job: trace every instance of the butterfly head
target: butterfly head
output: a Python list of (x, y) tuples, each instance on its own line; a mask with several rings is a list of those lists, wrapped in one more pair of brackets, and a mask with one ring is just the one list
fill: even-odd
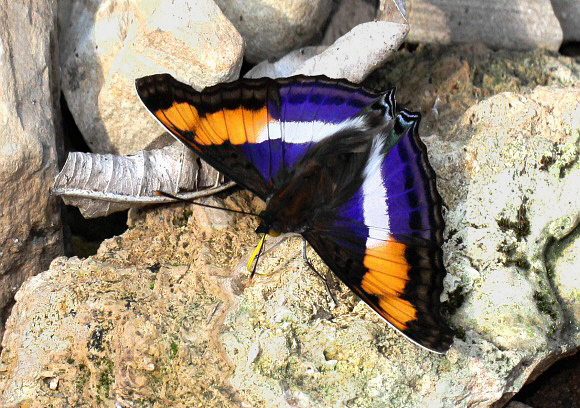
[(258, 234), (267, 234), (273, 237), (279, 236), (282, 232), (282, 225), (276, 225), (280, 223), (272, 222), (263, 211), (260, 215), (262, 221), (254, 231)]

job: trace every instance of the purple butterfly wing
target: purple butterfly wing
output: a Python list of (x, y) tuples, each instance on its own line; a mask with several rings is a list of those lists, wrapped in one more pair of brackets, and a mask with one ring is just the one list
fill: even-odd
[(255, 79), (244, 79), (207, 88), (200, 92), (176, 80), (168, 74), (158, 74), (136, 80), (137, 93), (146, 107), (167, 130), (195, 151), (211, 165), (241, 185), (249, 189), (265, 200), (276, 181), (294, 166), (314, 144), (330, 136), (341, 127), (341, 123), (376, 99), (376, 95), (344, 80), (334, 80), (323, 77), (311, 77), (299, 76), (275, 80), (267, 78)]

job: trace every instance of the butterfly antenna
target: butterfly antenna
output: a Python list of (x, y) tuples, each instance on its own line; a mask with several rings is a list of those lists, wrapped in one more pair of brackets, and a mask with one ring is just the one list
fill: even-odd
[(323, 282), (327, 291), (327, 292), (334, 302), (336, 306), (338, 303), (328, 284), (327, 280), (317, 271), (307, 257), (306, 252), (307, 247), (306, 245), (307, 241), (303, 238), (303, 248), (302, 252), (303, 258), (304, 261), (311, 270), (315, 272), (315, 273)]
[(254, 217), (263, 218), (259, 214), (255, 214), (255, 213), (232, 209), (205, 204), (197, 202), (192, 199), (185, 199), (163, 191), (157, 190), (155, 192), (157, 195), (173, 199), (181, 202), (188, 203), (207, 208), (216, 209), (234, 213), (245, 215), (256, 216)]
[[(259, 258), (263, 248), (264, 240), (265, 242), (266, 233), (264, 233), (258, 244), (254, 250), (247, 264), (247, 270), (251, 271), (250, 279), (252, 279), (256, 271), (257, 266)], [(254, 261), (255, 258), (255, 262), (253, 268), (251, 268), (251, 266)]]

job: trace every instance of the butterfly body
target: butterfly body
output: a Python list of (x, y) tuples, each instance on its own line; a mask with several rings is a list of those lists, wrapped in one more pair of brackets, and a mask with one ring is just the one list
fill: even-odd
[(378, 95), (344, 81), (302, 76), (276, 80), (268, 79), (246, 80), (215, 86), (199, 92), (165, 74), (137, 79), (136, 87), (141, 100), (159, 122), (211, 165), (263, 199), (266, 204), (257, 233), (300, 233), (342, 281), (391, 325), (415, 343), (435, 352), (447, 351), (454, 334), (441, 317), (439, 297), (443, 288), (444, 269), (441, 248), (444, 224), (441, 214), (441, 199), (436, 189), (434, 172), (428, 162), (426, 150), (417, 133), (419, 115), (405, 110), (395, 111), (394, 90)]
[(272, 193), (266, 198), (266, 208), (261, 215), (262, 221), (256, 232), (268, 232), (272, 234), (285, 233), (298, 233), (303, 234), (316, 228), (316, 220), (327, 219), (357, 191), (364, 181), (363, 173), (374, 143), (390, 136), (397, 138), (384, 132), (388, 129), (389, 115), (385, 116), (386, 105), (378, 103), (359, 114), (357, 120), (346, 125), (335, 134), (312, 147), (292, 169), (283, 168), (276, 178), (276, 182), (272, 187)]

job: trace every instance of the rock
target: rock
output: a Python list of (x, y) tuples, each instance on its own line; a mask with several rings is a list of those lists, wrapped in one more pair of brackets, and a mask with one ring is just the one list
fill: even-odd
[[(2, 193), (0, 200), (0, 315), (7, 316), (12, 305), (14, 295), (24, 280), (46, 269), (53, 258), (63, 253), (60, 219), (60, 209), (55, 199), (51, 197), (48, 189), (57, 171), (57, 144), (63, 139), (60, 127), (58, 64), (55, 60), (57, 54), (54, 48), (56, 37), (56, 16), (57, 2), (50, 0), (34, 0), (27, 2), (3, 2), (0, 6), (0, 51), (0, 117), (1, 125), (0, 148), (0, 186)], [(3, 318), (0, 324), (0, 337), (4, 334)]]
[[(390, 0), (383, 0), (380, 4), (380, 16), (385, 20), (366, 22), (356, 25), (345, 34), (338, 38), (329, 47), (319, 46), (305, 47), (291, 52), (276, 62), (264, 61), (258, 64), (247, 73), (245, 77), (256, 78), (264, 76), (273, 78), (286, 77), (297, 74), (312, 75), (325, 75), (332, 78), (344, 78), (356, 83), (360, 82), (374, 70), (385, 62), (389, 56), (400, 47), (409, 29), (400, 9)], [(331, 41), (339, 30), (345, 30), (348, 25), (353, 23), (346, 17), (358, 3), (340, 2), (337, 13), (333, 16), (324, 41)], [(369, 6), (361, 6), (362, 13), (353, 17), (356, 21), (361, 20), (363, 15), (369, 14)]]
[(580, 2), (573, 0), (550, 0), (555, 14), (559, 21), (563, 31), (564, 41), (580, 41), (580, 26), (578, 23), (580, 20)]
[(294, 74), (317, 75), (325, 75), (332, 78), (344, 78), (356, 83), (360, 82), (374, 70), (383, 64), (386, 60), (402, 43), (408, 31), (408, 25), (383, 21), (375, 21), (358, 25), (318, 55), (307, 60)]
[(526, 404), (516, 401), (510, 401), (506, 407), (507, 408), (533, 408)]
[(276, 78), (289, 77), (303, 65), (307, 60), (316, 56), (322, 52), (328, 47), (325, 46), (309, 46), (290, 52), (279, 60), (272, 62), (265, 60), (257, 64), (246, 73), (245, 77), (250, 78), (259, 78), (263, 77)]
[(330, 45), (357, 25), (374, 20), (377, 13), (376, 5), (371, 2), (364, 0), (339, 0), (337, 5), (331, 16), (330, 20), (325, 30), (321, 45)]
[[(580, 94), (577, 61), (540, 53), (496, 53), (481, 47), (420, 47), (413, 52), (404, 51), (368, 80), (376, 85), (398, 85), (400, 103), (423, 111), (422, 135), (438, 177), (438, 186), (446, 203), (445, 262), (449, 272), (445, 282), (445, 306), (458, 333), (451, 349), (444, 357), (430, 353), (401, 338), (334, 278), (310, 249), (307, 255), (327, 280), (339, 304), (331, 299), (321, 281), (301, 260), (301, 240), (289, 239), (263, 255), (252, 281), (244, 265), (259, 238), (252, 232), (257, 220), (236, 215), (217, 221), (222, 228), (213, 228), (200, 213), (193, 215), (188, 206), (179, 205), (133, 211), (128, 232), (104, 242), (97, 255), (85, 260), (58, 258), (49, 270), (27, 281), (18, 293), (0, 357), (0, 406), (34, 401), (38, 406), (117, 404), (124, 406), (147, 403), (171, 406), (176, 400), (185, 406), (417, 406), (502, 406), (528, 379), (580, 343), (576, 279), (563, 284), (578, 264), (580, 197)], [(258, 211), (248, 192), (237, 191), (225, 200), (228, 207)], [(56, 392), (42, 381), (41, 372), (59, 378)]]
[[(461, 132), (457, 132), (446, 142), (462, 149), (465, 172), (461, 181), (456, 173), (452, 188), (460, 193), (457, 205), (450, 208), (447, 216), (449, 233), (446, 249), (450, 273), (461, 277), (453, 283), (452, 291), (466, 294), (465, 302), (454, 316), (454, 322), (475, 332), (481, 338), (502, 350), (547, 350), (557, 347), (566, 348), (578, 343), (580, 332), (575, 328), (568, 328), (567, 322), (573, 309), (563, 309), (564, 305), (574, 306), (574, 300), (559, 300), (565, 292), (569, 293), (574, 281), (566, 283), (567, 291), (559, 286), (549, 270), (558, 261), (546, 256), (554, 245), (560, 247), (580, 221), (580, 170), (577, 165), (580, 136), (580, 88), (537, 88), (527, 95), (504, 93), (490, 98), (467, 110), (457, 125)], [(568, 274), (572, 264), (559, 270), (559, 274)], [(453, 175), (441, 170), (442, 180)]]
[(84, 2), (73, 2), (72, 11), (63, 6), (60, 21), (61, 26), (70, 26), (61, 37), (63, 89), (69, 108), (87, 143), (93, 152), (126, 154), (142, 149), (160, 134), (160, 128), (140, 104), (134, 90), (134, 78), (154, 73), (167, 72), (199, 89), (207, 86), (237, 78), (242, 60), (243, 41), (235, 29), (211, 0), (161, 2), (157, 0), (138, 2), (120, 2), (109, 0), (98, 2), (88, 0)]
[(249, 1), (239, 0), (235, 1), (215, 0), (218, 5), (244, 38), (246, 47), (245, 52), (245, 58), (250, 62), (255, 63), (265, 60), (278, 59), (290, 51), (308, 44), (321, 30), (331, 11), (332, 0), (294, 0), (290, 1), (270, 0)]
[(529, 49), (542, 48), (557, 51), (562, 42), (563, 36), (562, 30), (549, 0), (533, 0), (522, 2), (513, 2), (509, 3), (499, 0), (480, 2), (476, 0), (415, 0), (408, 8), (409, 23), (411, 27), (407, 41), (422, 43), (426, 42), (437, 43), (469, 43), (482, 42), (493, 49)]

